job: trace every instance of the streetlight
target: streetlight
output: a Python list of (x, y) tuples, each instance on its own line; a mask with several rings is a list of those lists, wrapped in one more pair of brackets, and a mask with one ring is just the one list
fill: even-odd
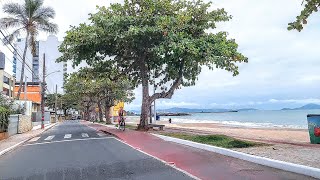
[[(43, 61), (44, 65), (43, 70), (43, 75), (42, 90), (41, 106), (42, 119), (41, 117), (41, 129), (44, 129), (44, 115), (45, 111), (44, 109), (45, 97), (46, 85), (46, 81), (45, 79), (50, 75), (54, 73), (61, 72), (60, 70), (54, 71), (46, 75), (45, 68), (45, 55), (44, 53), (44, 57)], [(56, 93), (56, 99), (57, 97), (57, 91)], [(57, 85), (56, 88), (57, 90)], [(56, 106), (56, 103), (55, 104)]]
[(61, 70), (56, 70), (58, 71), (54, 71), (46, 75), (45, 78), (46, 78), (50, 75), (54, 73), (61, 72)]

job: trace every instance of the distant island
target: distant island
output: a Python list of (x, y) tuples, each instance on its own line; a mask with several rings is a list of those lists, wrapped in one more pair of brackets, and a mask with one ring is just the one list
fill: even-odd
[(157, 110), (157, 112), (162, 113), (219, 113), (232, 112), (249, 111), (256, 111), (257, 109), (250, 108), (240, 109), (201, 109), (183, 108), (176, 108), (177, 107), (168, 109)]
[(295, 108), (284, 108), (280, 110), (307, 110), (316, 109), (320, 109), (320, 105), (311, 103), (309, 104), (307, 104), (301, 107)]

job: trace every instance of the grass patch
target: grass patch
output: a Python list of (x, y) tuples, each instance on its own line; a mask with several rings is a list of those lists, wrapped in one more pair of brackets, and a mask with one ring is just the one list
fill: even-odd
[(137, 126), (135, 125), (126, 124), (126, 126), (125, 124), (126, 128), (133, 130), (137, 130)]
[(233, 138), (228, 136), (222, 135), (196, 135), (181, 133), (162, 133), (162, 135), (173, 137), (177, 138), (191, 141), (200, 143), (205, 144), (221, 147), (226, 148), (246, 148), (251, 147), (262, 146), (266, 144), (254, 142), (241, 140)]

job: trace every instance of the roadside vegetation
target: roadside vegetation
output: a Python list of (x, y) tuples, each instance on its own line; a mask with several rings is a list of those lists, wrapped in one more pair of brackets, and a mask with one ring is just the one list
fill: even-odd
[(181, 139), (187, 140), (199, 143), (211, 145), (226, 148), (245, 148), (261, 146), (266, 145), (266, 144), (256, 142), (241, 140), (233, 138), (228, 136), (222, 135), (198, 135), (194, 134), (178, 133), (161, 133), (161, 135), (163, 135)]

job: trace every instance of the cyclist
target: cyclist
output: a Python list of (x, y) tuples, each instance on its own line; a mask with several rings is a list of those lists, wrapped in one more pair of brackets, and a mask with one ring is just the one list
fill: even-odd
[(122, 107), (121, 106), (118, 112), (118, 126), (119, 130), (120, 128), (121, 121), (124, 121), (124, 111)]

